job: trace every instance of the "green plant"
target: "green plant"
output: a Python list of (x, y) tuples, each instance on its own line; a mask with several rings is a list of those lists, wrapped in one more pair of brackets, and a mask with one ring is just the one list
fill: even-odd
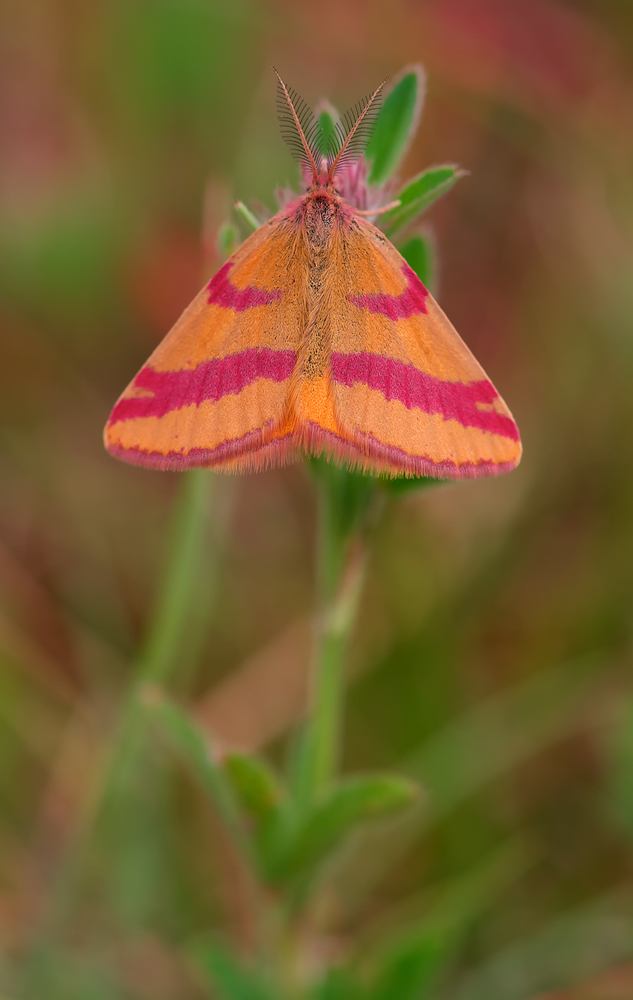
[[(370, 962), (362, 961), (352, 945), (332, 958), (313, 958), (322, 946), (318, 912), (330, 883), (345, 862), (345, 848), (371, 827), (388, 835), (394, 821), (416, 826), (425, 808), (419, 785), (410, 777), (387, 773), (339, 775), (345, 659), (363, 587), (372, 532), (384, 506), (407, 492), (437, 485), (438, 480), (374, 478), (312, 458), (309, 464), (318, 498), (317, 569), (311, 695), (308, 719), (292, 741), (284, 774), (259, 756), (231, 754), (220, 759), (191, 714), (171, 693), (182, 640), (187, 628), (187, 607), (200, 570), (200, 548), (213, 476), (204, 470), (184, 473), (167, 567), (154, 618), (98, 782), (90, 795), (66, 865), (62, 865), (30, 966), (33, 993), (54, 981), (59, 958), (50, 942), (59, 936), (79, 895), (90, 851), (109, 828), (138, 843), (144, 865), (150, 857), (146, 832), (134, 820), (137, 802), (152, 784), (145, 769), (144, 788), (139, 785), (140, 764), (152, 755), (157, 734), (180, 757), (221, 820), (248, 887), (248, 906), (256, 932), (248, 955), (227, 938), (191, 942), (192, 960), (212, 994), (227, 1000), (280, 1000), (293, 997), (320, 1000), (420, 1000), (431, 995), (453, 955), (460, 936), (487, 895), (524, 865), (521, 847), (492, 858), (482, 869), (438, 896), (430, 914), (413, 922), (407, 932), (383, 936)], [(404, 70), (386, 98), (367, 152), (367, 183), (376, 190), (385, 186), (400, 204), (382, 216), (381, 225), (425, 284), (433, 285), (434, 249), (429, 231), (415, 227), (421, 215), (464, 174), (454, 164), (431, 168), (397, 187), (391, 179), (401, 163), (418, 122), (424, 81), (420, 69)], [(119, 897), (134, 900), (133, 881), (139, 854), (129, 847), (118, 879), (127, 882)], [(235, 224), (225, 224), (217, 241), (223, 253), (229, 253), (239, 239)], [(250, 209), (238, 202), (235, 210), (240, 224), (255, 228), (259, 221)], [(143, 907), (143, 890), (130, 906)]]
[[(455, 945), (459, 919), (438, 917), (414, 929), (406, 939), (385, 946), (369, 971), (357, 970), (354, 959), (310, 965), (310, 924), (319, 899), (349, 839), (368, 825), (419, 808), (420, 791), (415, 781), (393, 774), (338, 776), (345, 656), (363, 585), (369, 539), (383, 504), (402, 492), (429, 486), (436, 480), (392, 480), (362, 475), (313, 458), (310, 465), (318, 495), (317, 590), (310, 712), (305, 725), (292, 742), (285, 775), (279, 774), (261, 757), (233, 754), (219, 760), (186, 710), (154, 684), (144, 686), (142, 702), (158, 729), (197, 778), (203, 793), (209, 796), (231, 837), (241, 864), (247, 869), (257, 933), (252, 955), (240, 955), (227, 941), (199, 941), (192, 950), (213, 991), (228, 1000), (262, 1000), (285, 997), (311, 997), (322, 1000), (362, 996), (376, 1000), (412, 1000), (427, 995)], [(403, 72), (387, 96), (367, 151), (369, 187), (390, 186), (417, 126), (422, 99), (423, 75), (417, 67)], [(398, 247), (425, 284), (433, 281), (433, 245), (428, 232), (412, 228), (423, 212), (464, 174), (453, 164), (429, 169), (395, 189), (399, 206), (384, 214), (382, 224), (389, 237), (404, 234)], [(236, 227), (226, 223), (219, 234), (219, 246), (225, 254), (235, 245)], [(235, 206), (241, 223), (255, 229), (259, 220), (240, 202)], [(321, 113), (321, 124), (326, 132), (336, 111), (329, 109)], [(472, 894), (461, 909), (464, 919), (472, 906)]]

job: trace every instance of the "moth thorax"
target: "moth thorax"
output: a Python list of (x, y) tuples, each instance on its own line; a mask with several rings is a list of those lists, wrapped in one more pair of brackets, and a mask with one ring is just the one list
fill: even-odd
[(337, 204), (333, 198), (325, 194), (316, 194), (308, 197), (305, 208), (305, 225), (308, 242), (312, 250), (317, 252), (329, 243), (336, 220), (337, 210)]

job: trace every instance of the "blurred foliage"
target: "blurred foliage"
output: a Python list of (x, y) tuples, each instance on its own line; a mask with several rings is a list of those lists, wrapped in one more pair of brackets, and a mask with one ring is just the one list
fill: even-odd
[[(340, 795), (363, 773), (399, 771), (423, 790), (414, 804), (351, 836), (335, 803), (327, 805), (345, 835), (323, 868), (320, 844), (292, 828), (293, 843), (315, 859), (313, 896), (285, 953), (288, 993), (309, 989), (316, 1000), (448, 997), (470, 1000), (631, 996), (633, 784), (631, 650), (633, 472), (628, 461), (632, 403), (633, 12), (618, 0), (449, 0), (311, 5), (283, 0), (128, 0), (82, 5), (66, 0), (8, 0), (0, 10), (0, 324), (2, 335), (0, 555), (0, 994), (4, 1000), (127, 1000), (270, 997), (275, 977), (262, 976), (257, 943), (280, 925), (261, 927), (243, 836), (267, 859), (291, 791), (280, 776), (295, 752), (291, 734), (304, 712), (313, 592), (314, 478), (302, 465), (253, 477), (178, 477), (124, 467), (102, 453), (101, 428), (116, 397), (196, 291), (234, 246), (243, 213), (218, 233), (236, 199), (258, 218), (273, 208), (274, 186), (299, 179), (277, 131), (271, 61), (312, 105), (326, 94), (344, 108), (402, 66), (426, 65), (429, 92), (417, 135), (396, 112), (398, 93), (412, 117), (411, 69), (395, 79), (387, 102), (390, 146), (372, 157), (377, 181), (398, 165), (394, 198), (409, 175), (426, 184), (429, 164), (459, 164), (470, 174), (430, 210), (425, 227), (397, 233), (410, 266), (430, 272), (441, 304), (509, 402), (522, 430), (526, 453), (519, 470), (497, 482), (379, 485), (380, 521), (363, 498), (367, 480), (339, 478), (341, 534), (361, 522), (372, 538), (366, 590), (350, 649)], [(167, 681), (171, 696), (135, 682)], [(178, 521), (178, 510), (198, 509), (197, 521)]]
[(418, 125), (424, 97), (424, 72), (420, 66), (404, 70), (384, 98), (377, 123), (366, 149), (366, 156), (371, 165), (369, 176), (369, 184), (376, 186), (387, 182), (398, 168), (410, 145)]

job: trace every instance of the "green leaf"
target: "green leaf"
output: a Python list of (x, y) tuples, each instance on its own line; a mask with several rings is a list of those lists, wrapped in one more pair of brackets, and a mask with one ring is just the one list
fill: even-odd
[(235, 211), (246, 224), (253, 233), (260, 227), (262, 223), (246, 205), (241, 201), (236, 201), (234, 204)]
[(335, 108), (328, 101), (322, 101), (315, 110), (319, 126), (319, 143), (322, 155), (327, 156), (328, 152), (328, 148), (333, 148), (337, 142), (336, 123), (340, 121), (340, 116)]
[(467, 172), (453, 164), (448, 164), (428, 168), (409, 181), (396, 196), (401, 205), (384, 214), (382, 225), (383, 230), (390, 239), (400, 230), (411, 223), (430, 207), (433, 203), (450, 190), (462, 176), (466, 176)]
[(215, 806), (234, 839), (245, 854), (250, 855), (250, 850), (245, 839), (235, 798), (223, 772), (213, 761), (206, 738), (186, 712), (172, 701), (159, 689), (154, 686), (147, 685), (143, 698), (144, 706), (153, 716), (169, 742), (185, 763)]
[(313, 808), (288, 845), (277, 866), (277, 872), (281, 878), (308, 874), (340, 846), (343, 840), (357, 827), (369, 820), (387, 816), (412, 804), (418, 795), (418, 786), (410, 781), (396, 776), (386, 774), (349, 779), (338, 784), (321, 803)]
[(460, 168), (455, 164), (443, 164), (427, 168), (406, 183), (397, 196), (401, 204), (397, 210), (400, 211), (407, 206), (410, 206), (421, 198), (435, 198), (440, 196), (436, 193), (439, 186), (443, 194), (443, 185), (449, 182), (455, 183), (460, 177), (465, 176), (468, 172)]
[(221, 256), (226, 259), (230, 257), (236, 250), (240, 242), (237, 230), (231, 223), (225, 222), (219, 228), (217, 240), (217, 245)]
[(260, 758), (244, 754), (233, 754), (226, 755), (223, 764), (224, 769), (239, 800), (244, 811), (257, 821), (263, 821), (276, 811), (282, 797), (282, 792), (275, 773), (269, 765)]
[(417, 234), (398, 247), (399, 251), (412, 269), (428, 289), (432, 290), (435, 274), (435, 250), (429, 235)]
[(369, 183), (374, 186), (383, 185), (396, 170), (405, 154), (418, 124), (423, 101), (425, 76), (423, 68), (417, 65), (405, 68), (385, 98), (378, 116), (375, 129), (368, 143), (365, 153), (366, 159), (372, 163), (369, 175)]
[(273, 859), (277, 853), (284, 816), (282, 812), (283, 792), (273, 771), (262, 759), (252, 756), (232, 754), (224, 758), (224, 770), (243, 811), (254, 826), (252, 837), (253, 846), (262, 873), (266, 874), (269, 870)]
[(193, 949), (194, 958), (213, 986), (225, 1000), (280, 1000), (278, 996), (263, 979), (239, 962), (229, 950), (218, 943), (202, 942)]

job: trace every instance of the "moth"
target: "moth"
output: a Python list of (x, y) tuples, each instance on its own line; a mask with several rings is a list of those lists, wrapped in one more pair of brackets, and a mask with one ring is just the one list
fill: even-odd
[(293, 461), (305, 454), (322, 455), (342, 465), (372, 474), (464, 478), (494, 475), (514, 469), (521, 457), (519, 431), (506, 404), (427, 289), (368, 215), (344, 195), (375, 123), (382, 85), (337, 125), (324, 150), (317, 119), (277, 73), (282, 132), (302, 164), (306, 190), (249, 236), (192, 302), (116, 403), (105, 429), (105, 445), (110, 454), (132, 464), (168, 471), (207, 466), (222, 472), (250, 472)]

